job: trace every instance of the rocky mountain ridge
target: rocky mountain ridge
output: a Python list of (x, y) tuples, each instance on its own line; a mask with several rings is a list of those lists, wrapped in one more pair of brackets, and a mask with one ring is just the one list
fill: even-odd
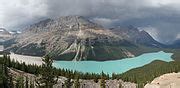
[(180, 48), (180, 39), (175, 40), (170, 46), (169, 44), (169, 47), (174, 48)]
[[(102, 26), (94, 23), (81, 16), (64, 16), (66, 17), (62, 17), (54, 19), (49, 19), (41, 21), (26, 28), (26, 30), (22, 32), (23, 33), (19, 35), (11, 40), (11, 42), (14, 41), (11, 45), (6, 47), (6, 50), (10, 50), (16, 53), (21, 54), (29, 55), (42, 56), (47, 54), (52, 55), (55, 59), (60, 60), (72, 60), (76, 61), (83, 60), (94, 60), (101, 61), (118, 59), (128, 57), (132, 57), (136, 55), (136, 50), (141, 50), (142, 48), (138, 46), (141, 45), (147, 45), (140, 42), (138, 41), (140, 40), (144, 41), (145, 40), (149, 42), (148, 43), (153, 41), (153, 44), (158, 44), (147, 32), (143, 31), (141, 32), (137, 30), (132, 30), (135, 28), (131, 28), (119, 30), (119, 28), (115, 28), (110, 30), (102, 27)], [(143, 53), (145, 49), (141, 51)], [(160, 47), (160, 45), (157, 46)]]
[(123, 39), (125, 39), (132, 42), (136, 44), (139, 44), (151, 47), (155, 47), (160, 48), (160, 47), (164, 47), (166, 46), (162, 44), (153, 39), (152, 36), (145, 31), (144, 30), (140, 31), (139, 29), (134, 27), (131, 25), (127, 27), (119, 27), (111, 28), (111, 29), (115, 34), (123, 36)]
[(12, 36), (6, 29), (2, 28), (0, 28), (0, 39), (4, 39), (9, 38)]

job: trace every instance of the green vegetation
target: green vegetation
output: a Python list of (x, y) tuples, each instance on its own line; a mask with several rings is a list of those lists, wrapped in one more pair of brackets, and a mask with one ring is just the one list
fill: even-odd
[[(2, 88), (3, 84), (3, 79), (5, 74), (3, 72), (3, 65), (4, 64), (0, 63), (0, 85)], [(2, 59), (1, 57), (0, 60)], [(1, 62), (2, 62), (2, 61), (1, 60)]]
[[(40, 87), (47, 88), (53, 88), (53, 85), (57, 83), (58, 75), (54, 73), (56, 72), (53, 70), (53, 66), (52, 65), (53, 61), (52, 58), (47, 55), (47, 56), (44, 57), (43, 62), (44, 62), (41, 69), (40, 73), (39, 73), (41, 77), (37, 82), (38, 83)], [(42, 86), (41, 84), (46, 84)]]
[(119, 88), (123, 88), (121, 83), (119, 83)]
[(99, 46), (101, 45), (95, 45), (92, 52), (91, 46), (90, 48), (89, 46), (87, 50), (88, 53), (87, 60), (101, 61), (108, 60), (115, 60), (125, 58), (127, 58), (127, 55), (123, 52), (129, 51), (127, 52), (131, 52), (131, 53), (136, 56), (140, 55), (144, 53), (152, 52), (156, 52), (160, 50), (156, 48), (145, 47), (141, 46), (134, 46), (128, 47), (130, 46), (126, 47), (128, 46), (113, 46), (107, 45), (101, 46), (103, 45)]
[[(10, 58), (7, 56), (2, 57), (4, 58), (0, 58), (0, 86), (1, 88), (5, 88), (5, 86), (12, 86), (12, 78), (8, 75), (7, 74), (7, 67), (12, 68), (13, 68), (29, 73), (34, 74), (38, 76), (40, 75), (43, 77), (40, 77), (44, 80), (45, 84), (46, 85), (51, 86), (49, 87), (46, 88), (51, 88), (51, 87), (54, 83), (56, 83), (54, 79), (52, 78), (56, 78), (58, 76), (63, 76), (68, 78), (64, 84), (65, 88), (69, 88), (70, 86), (74, 85), (77, 87), (75, 88), (79, 88), (79, 79), (86, 79), (84, 80), (93, 79), (96, 83), (100, 78), (101, 87), (104, 88), (105, 82), (105, 80), (110, 79), (121, 79), (125, 81), (137, 83), (139, 88), (142, 88), (146, 83), (150, 82), (155, 78), (164, 74), (169, 73), (176, 72), (180, 72), (180, 61), (165, 62), (163, 61), (153, 61), (153, 62), (142, 67), (136, 68), (128, 71), (122, 74), (112, 74), (112, 77), (102, 72), (101, 74), (88, 73), (84, 73), (62, 69), (57, 69), (53, 67), (52, 66), (52, 60), (51, 58), (47, 56), (46, 59), (44, 59), (45, 64), (41, 65), (43, 66), (29, 65), (24, 64), (26, 63), (21, 63), (13, 61), (10, 61)], [(17, 78), (16, 81), (17, 82), (16, 86), (19, 86), (19, 88), (23, 85), (22, 80), (25, 80), (21, 78)], [(25, 83), (28, 84), (28, 78), (26, 78)], [(34, 84), (30, 82), (31, 85), (29, 86), (33, 86), (30, 88), (34, 88), (33, 87)], [(71, 79), (75, 79), (74, 83), (73, 81), (72, 83)], [(121, 83), (119, 87), (121, 88)]]
[[(8, 70), (4, 70), (4, 65), (5, 65), (7, 69), (7, 67), (20, 70), (28, 73), (35, 74), (38, 78), (39, 76), (42, 77), (38, 80), (37, 85), (38, 83), (40, 84), (45, 83), (45, 86), (47, 86), (42, 88), (51, 88), (54, 83), (56, 83), (54, 79), (52, 79), (58, 76), (63, 76), (69, 78), (69, 82), (70, 81), (71, 81), (70, 79), (78, 79), (73, 83), (78, 84), (79, 79), (93, 79), (97, 80), (101, 78), (103, 76), (104, 79), (108, 79), (110, 78), (109, 75), (107, 75), (103, 73), (103, 75), (99, 74), (89, 73), (83, 73), (75, 71), (73, 71), (62, 69), (57, 69), (53, 67), (52, 66), (52, 60), (49, 56), (45, 57), (47, 59), (44, 59), (45, 64), (41, 65), (43, 66), (31, 65), (27, 65), (24, 63), (20, 63), (13, 60), (11, 61), (9, 56), (4, 56), (6, 57), (0, 58), (0, 67), (1, 65), (0, 71), (3, 71), (0, 74), (0, 88), (4, 88), (4, 85), (4, 84), (7, 85), (10, 83), (11, 85), (9, 86), (13, 86), (12, 79), (10, 81), (8, 76), (3, 72)], [(21, 87), (24, 83), (22, 83), (22, 77), (20, 76), (14, 80), (13, 81), (17, 81), (16, 82), (15, 86)], [(30, 81), (30, 88), (33, 88), (34, 83)], [(71, 83), (66, 84), (64, 85), (68, 87), (73, 84)], [(8, 81), (7, 78), (7, 76), (8, 77)], [(9, 88), (7, 87), (5, 87), (5, 88)], [(27, 84), (26, 82), (25, 84)], [(78, 88), (78, 85), (77, 86)]]
[(105, 84), (106, 82), (104, 81), (106, 80), (102, 78), (100, 81), (100, 88), (105, 88), (106, 87)]
[(108, 79), (103, 77), (106, 77), (103, 75), (105, 75), (103, 71), (101, 74), (100, 84), (100, 88), (105, 88), (106, 87), (105, 83), (106, 85), (105, 79)]
[[(97, 61), (101, 61), (112, 60), (116, 60), (124, 58), (127, 58), (128, 57), (125, 52), (130, 52), (134, 55), (137, 56), (143, 54), (143, 53), (154, 52), (160, 51), (160, 48), (156, 48), (148, 47), (140, 45), (138, 45), (126, 46), (126, 44), (121, 46), (117, 45), (116, 45), (96, 44), (97, 45), (93, 45), (93, 47), (88, 45), (82, 46), (80, 47), (85, 47), (84, 51), (82, 53), (83, 57), (87, 58), (82, 60)], [(56, 51), (48, 53), (52, 56), (58, 56), (54, 58), (57, 60), (63, 60), (72, 61), (73, 57), (74, 58), (76, 54), (76, 52), (72, 52), (60, 55), (59, 55), (56, 53), (60, 51)], [(78, 57), (79, 58), (81, 57), (81, 53)]]
[(142, 67), (136, 68), (126, 72), (122, 74), (116, 74), (118, 75), (113, 74), (112, 76), (114, 76), (111, 78), (123, 79), (124, 81), (133, 82), (139, 84), (139, 86), (142, 86), (149, 82), (150, 82), (155, 78), (167, 73), (178, 72), (180, 72), (180, 61), (165, 62), (163, 61), (153, 61), (153, 62), (149, 64)]
[(170, 53), (173, 53), (172, 58), (177, 61), (180, 61), (180, 49), (164, 49), (163, 51)]
[(72, 84), (71, 80), (72, 79), (68, 78), (67, 79), (65, 82), (65, 88), (71, 88)]
[(16, 85), (15, 83), (16, 87), (17, 88), (24, 88), (24, 81), (23, 77), (18, 77), (16, 80)]
[(76, 78), (74, 84), (74, 88), (80, 88), (80, 85), (79, 78)]
[(9, 78), (11, 77), (8, 75), (8, 71), (7, 64), (4, 64), (9, 62), (5, 59), (3, 59), (3, 58), (7, 58), (5, 55), (2, 59), (1, 57), (0, 60), (0, 88), (8, 88), (12, 85), (10, 85), (11, 83), (9, 82), (11, 82)]
[[(26, 55), (40, 56), (44, 56), (46, 54), (45, 49), (46, 48), (42, 45), (41, 47), (36, 47), (39, 45), (35, 44), (30, 44), (26, 46), (21, 48), (20, 50), (18, 46), (13, 47), (11, 50), (15, 52), (14, 53)], [(7, 47), (6, 44), (5, 47)]]

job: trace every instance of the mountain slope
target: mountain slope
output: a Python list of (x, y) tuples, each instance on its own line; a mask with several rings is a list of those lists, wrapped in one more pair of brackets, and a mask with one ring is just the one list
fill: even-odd
[(160, 48), (164, 47), (166, 46), (162, 44), (153, 39), (147, 32), (143, 30), (144, 31), (140, 31), (136, 28), (132, 26), (127, 26), (129, 27), (119, 27), (111, 28), (112, 31), (116, 34), (123, 36), (123, 38), (136, 44), (144, 45), (146, 46)]
[(0, 45), (3, 45), (5, 40), (7, 40), (11, 38), (12, 36), (6, 29), (2, 28), (0, 28)]
[(99, 25), (91, 22), (83, 17), (79, 16), (65, 16), (67, 17), (62, 17), (54, 19), (50, 19), (44, 20), (40, 22), (30, 26), (22, 33), (15, 38), (11, 40), (11, 42), (15, 43), (8, 47), (7, 45), (6, 50), (10, 50), (16, 53), (21, 54), (29, 55), (42, 56), (46, 54), (50, 54), (55, 58), (53, 59), (62, 60), (75, 60), (73, 61), (82, 60), (95, 60), (99, 61), (112, 60), (128, 57), (132, 57), (136, 55), (142, 54), (142, 53), (151, 51), (153, 50), (150, 50), (145, 47), (140, 47), (137, 42), (137, 44), (131, 41), (127, 38), (124, 36), (120, 34), (116, 34), (114, 31), (106, 29)]
[(11, 35), (6, 29), (2, 28), (0, 28), (0, 39), (4, 39), (12, 37), (11, 36)]
[(177, 39), (177, 40), (172, 43), (174, 44), (169, 45), (169, 47), (174, 48), (180, 48), (180, 39)]

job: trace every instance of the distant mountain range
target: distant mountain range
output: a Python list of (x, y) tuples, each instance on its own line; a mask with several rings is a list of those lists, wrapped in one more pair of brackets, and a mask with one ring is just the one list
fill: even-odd
[(20, 34), (22, 32), (18, 31), (8, 31), (4, 28), (0, 28), (0, 45), (3, 45), (5, 41), (6, 41), (13, 38), (15, 36)]
[(169, 45), (169, 47), (174, 48), (180, 48), (180, 39), (178, 39), (174, 41), (173, 44)]
[(22, 33), (8, 41), (6, 41), (7, 45), (5, 46), (6, 50), (16, 52), (14, 53), (29, 55), (42, 56), (47, 54), (52, 55), (54, 59), (59, 60), (67, 60), (71, 61), (72, 60), (76, 61), (83, 60), (94, 60), (99, 61), (114, 60), (129, 57), (133, 57), (142, 54), (142, 53), (155, 51), (155, 50), (151, 48), (162, 48), (166, 46), (162, 44), (153, 39), (148, 33), (144, 31), (140, 31), (136, 28), (132, 26), (126, 27), (116, 27), (108, 29), (104, 28), (100, 25), (92, 22), (85, 18), (81, 16), (64, 16), (66, 17), (61, 17), (54, 19), (48, 19), (44, 20), (32, 25), (27, 28)]
[(12, 37), (11, 36), (11, 35), (6, 29), (2, 28), (0, 28), (0, 39), (4, 39)]
[(130, 26), (124, 27), (119, 27), (111, 28), (110, 30), (114, 31), (112, 32), (118, 35), (124, 37), (122, 38), (128, 41), (135, 43), (133, 44), (138, 44), (147, 46), (159, 48), (164, 47), (166, 46), (162, 44), (155, 40), (145, 31), (144, 30), (140, 31), (136, 28), (131, 25)]

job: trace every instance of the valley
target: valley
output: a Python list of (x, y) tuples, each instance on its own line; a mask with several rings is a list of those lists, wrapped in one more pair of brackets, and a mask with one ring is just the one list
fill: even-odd
[(180, 24), (180, 1), (176, 0), (0, 0), (0, 88), (180, 88)]
[[(83, 88), (92, 88), (88, 85), (95, 85), (92, 87), (96, 88), (104, 86), (112, 88), (117, 88), (121, 87), (126, 88), (143, 88), (146, 84), (150, 82), (155, 78), (160, 76), (166, 73), (179, 72), (179, 52), (178, 41), (176, 45), (166, 45), (161, 43), (157, 41), (148, 33), (133, 26), (121, 27), (119, 26), (111, 28), (106, 28), (96, 23), (94, 23), (84, 17), (80, 16), (64, 16), (62, 17), (54, 18), (43, 20), (37, 23), (31, 25), (25, 28), (22, 32), (14, 33), (12, 34), (4, 29), (0, 32), (3, 34), (2, 39), (0, 48), (1, 54), (1, 61), (0, 65), (4, 72), (9, 72), (9, 75), (1, 74), (4, 77), (10, 79), (11, 75), (14, 79), (13, 82), (17, 82), (17, 80), (27, 80), (23, 77), (27, 77), (31, 76), (36, 82), (40, 82), (39, 75), (46, 77), (51, 80), (53, 84), (54, 88), (65, 88), (62, 86), (69, 84), (74, 84), (70, 87), (80, 86)], [(57, 83), (53, 83), (55, 80), (55, 77), (61, 77), (56, 80)], [(42, 83), (34, 83), (40, 86)], [(174, 65), (177, 68), (173, 68)], [(22, 79), (17, 79), (20, 77)], [(163, 71), (160, 69), (164, 69)], [(30, 86), (29, 84), (26, 85)]]
[[(106, 61), (102, 62), (96, 61), (58, 61), (54, 60), (53, 62), (53, 66), (57, 68), (64, 69), (65, 69), (82, 72), (85, 73), (93, 73), (100, 74), (102, 71), (107, 74), (112, 75), (114, 73), (119, 73), (117, 74), (123, 73), (134, 68), (142, 67), (143, 66), (152, 62), (156, 60), (160, 60), (168, 62), (172, 61), (174, 60), (170, 57), (174, 54), (170, 53), (166, 53), (162, 51), (158, 52), (150, 53), (146, 53), (142, 55), (136, 57), (130, 58), (125, 58), (121, 60)], [(28, 56), (11, 53), (9, 56), (10, 56), (11, 60), (18, 61), (19, 63), (23, 63), (23, 62), (28, 65), (32, 65), (34, 64), (39, 66), (42, 65), (43, 61), (42, 62), (43, 57)], [(117, 67), (122, 67), (120, 68), (115, 68)]]
[(51, 19), (43, 20), (28, 27), (27, 27), (25, 31), (15, 37), (12, 38), (5, 42), (5, 51), (11, 51), (18, 54), (34, 56), (38, 56), (51, 55), (53, 59), (57, 60), (68, 61), (84, 61), (88, 60), (93, 61), (100, 61), (117, 60), (123, 58), (138, 56), (139, 55), (150, 52), (157, 51), (157, 49), (166, 47), (166, 46), (158, 42), (151, 37), (148, 33), (144, 31), (140, 31), (136, 28), (132, 26), (124, 28), (115, 27), (114, 29), (109, 29), (105, 28), (98, 24), (92, 22), (85, 18), (81, 16), (63, 16), (65, 17), (60, 17), (55, 19)]
[[(141, 67), (134, 68), (136, 67), (131, 64), (127, 64), (129, 63), (126, 61), (126, 65), (125, 64), (121, 66), (116, 66), (117, 67), (121, 67), (118, 72), (120, 72), (122, 68), (127, 67), (127, 65), (130, 65), (135, 69), (130, 69), (124, 73), (121, 74), (117, 73), (108, 74), (105, 76), (106, 71), (103, 71), (103, 73), (97, 71), (95, 71), (97, 76), (90, 76), (91, 72), (87, 71), (88, 73), (81, 71), (80, 73), (76, 71), (75, 72), (75, 73), (72, 72), (72, 69), (66, 70), (68, 74), (65, 74), (61, 73), (63, 70), (60, 71), (61, 75), (61, 76), (65, 76), (58, 79), (62, 80), (66, 79), (65, 77), (69, 77), (70, 74), (75, 74), (81, 75), (80, 79), (83, 79), (79, 82), (87, 86), (90, 85), (96, 85), (96, 87), (94, 88), (100, 88), (97, 86), (101, 85), (99, 83), (97, 84), (92, 81), (94, 79), (99, 79), (99, 75), (102, 74), (100, 75), (104, 74), (104, 76), (106, 80), (107, 86), (117, 88), (119, 87), (119, 81), (123, 87), (124, 85), (124, 88), (143, 88), (142, 86), (145, 86), (147, 80), (150, 81), (154, 78), (159, 76), (165, 73), (172, 72), (178, 72), (179, 67), (179, 63), (178, 61), (176, 62), (172, 61), (171, 56), (173, 54), (169, 53), (170, 54), (161, 51), (161, 52), (154, 53), (150, 53), (149, 56), (151, 58), (153, 55), (154, 57), (155, 58), (159, 58), (159, 59), (154, 59), (157, 61), (154, 61)], [(35, 62), (41, 57), (34, 59), (35, 57), (30, 56), (17, 55), (13, 55), (11, 56), (16, 56), (16, 60), (18, 59), (21, 64), (13, 65), (13, 64), (11, 65), (16, 67), (11, 67), (13, 72), (13, 70), (15, 70), (16, 71), (14, 68), (21, 70), (23, 69), (24, 65), (26, 64), (30, 64), (28, 66), (33, 63), (29, 63), (28, 59), (25, 59), (26, 58), (32, 58), (31, 62)], [(93, 69), (98, 67), (94, 66), (103, 62), (97, 62), (97, 63), (93, 65), (89, 60), (87, 63), (82, 66), (87, 70), (95, 70)], [(56, 87), (58, 86), (61, 88), (64, 84), (65, 81), (59, 81), (59, 83), (55, 85)], [(79, 62), (75, 62), (73, 61), (76, 65), (75, 64), (75, 69), (79, 68), (78, 67), (78, 64), (76, 63), (84, 63), (84, 61)], [(110, 72), (112, 71), (115, 66), (114, 65), (116, 63), (118, 63), (115, 60), (112, 66), (113, 67), (108, 70), (112, 70)], [(58, 63), (61, 62), (67, 67), (69, 65), (65, 63), (71, 63), (69, 62), (63, 63), (63, 61), (57, 61)], [(144, 58), (141, 57), (147, 57), (148, 55), (149, 54), (145, 54), (141, 56), (140, 56), (142, 59), (140, 61)], [(28, 70), (28, 73), (34, 73), (34, 71)], [(114, 80), (116, 79), (121, 79), (126, 82), (125, 83), (120, 80)], [(166, 59), (167, 62), (163, 62), (162, 59), (166, 60), (164, 58), (166, 58)], [(146, 62), (151, 59), (145, 58), (146, 59), (148, 59), (144, 61)], [(29, 74), (23, 72), (24, 76)], [(16, 74), (21, 74), (18, 70)], [(136, 60), (135, 58), (128, 58), (131, 60), (135, 59)], [(38, 64), (34, 63), (35, 68)], [(19, 56), (24, 59), (24, 62), (23, 59), (19, 59)], [(75, 79), (74, 76), (72, 75), (72, 79)], [(139, 87), (135, 84), (133, 83), (137, 83)], [(123, 59), (120, 61), (124, 60), (127, 60), (128, 59)], [(109, 62), (113, 62), (114, 61), (107, 61)], [(89, 65), (91, 65), (93, 66), (89, 67)], [(151, 76), (154, 74), (156, 76)], [(141, 79), (144, 78), (147, 77), (146, 79)], [(155, 56), (161, 55), (158, 57)], [(90, 86), (89, 87), (85, 87), (85, 88), (89, 88)], [(15, 64), (15, 62), (11, 62), (13, 63)], [(148, 68), (152, 68), (151, 70)], [(25, 69), (22, 71), (26, 71)], [(113, 85), (109, 85), (112, 83)], [(68, 64), (70, 65), (72, 65), (73, 64)], [(170, 58), (168, 58), (165, 57), (169, 57)], [(162, 60), (158, 61), (156, 60)], [(140, 62), (139, 61), (135, 61), (138, 62)], [(63, 66), (64, 65), (60, 66), (63, 67)], [(70, 72), (70, 73), (68, 72), (69, 70)], [(14, 61), (15, 61), (15, 60), (11, 60)], [(87, 65), (88, 67), (85, 66)], [(26, 68), (27, 69), (30, 67)], [(108, 68), (107, 66), (106, 69)], [(135, 77), (133, 76), (136, 75)], [(108, 77), (111, 76), (110, 78)], [(92, 78), (95, 77), (97, 78)], [(3, 60), (2, 58), (1, 60)], [(56, 63), (56, 61), (54, 62)], [(17, 61), (16, 63), (18, 63)], [(25, 62), (25, 64), (23, 63)], [(71, 67), (73, 66), (69, 66)], [(102, 69), (101, 67), (100, 69)], [(99, 70), (98, 68), (97, 70)], [(88, 75), (89, 73), (89, 77)], [(109, 82), (110, 84), (108, 84)], [(87, 64), (88, 63), (90, 64)], [(148, 70), (150, 71), (147, 71)], [(82, 72), (84, 73), (81, 73)], [(130, 82), (132, 83), (129, 83)]]

